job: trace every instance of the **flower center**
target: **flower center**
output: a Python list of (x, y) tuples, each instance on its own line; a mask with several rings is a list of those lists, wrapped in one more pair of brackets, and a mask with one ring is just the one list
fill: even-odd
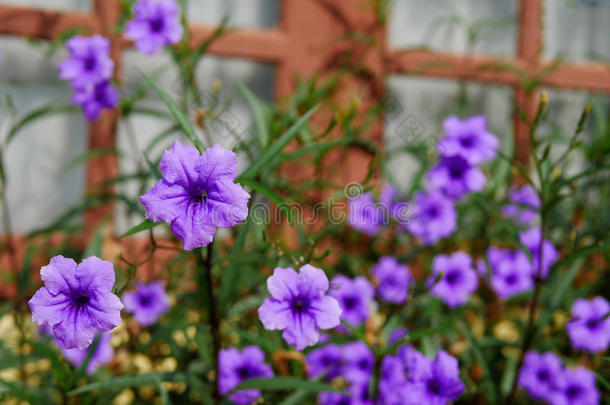
[(355, 307), (356, 306), (357, 300), (355, 297), (349, 296), (347, 297), (345, 297), (343, 301), (344, 303), (344, 307), (347, 309), (351, 309)]
[(462, 178), (467, 167), (464, 160), (460, 157), (456, 157), (449, 160), (448, 164), (448, 168), (449, 172), (451, 178), (456, 179)]
[(599, 326), (600, 322), (600, 320), (598, 319), (591, 319), (586, 322), (586, 324), (587, 328), (591, 329), (595, 329)]
[(80, 308), (84, 307), (85, 306), (89, 303), (90, 299), (90, 297), (85, 293), (86, 294), (82, 294), (75, 299), (74, 301), (76, 305)]
[(297, 297), (293, 299), (291, 306), (294, 313), (301, 314), (307, 311), (308, 307), (306, 300), (301, 297)]
[(432, 205), (434, 206), (430, 206), (427, 210), (427, 215), (432, 218), (434, 218), (438, 217), (440, 212), (438, 208), (439, 207)]
[(96, 59), (94, 55), (90, 55), (86, 57), (83, 62), (83, 66), (84, 70), (89, 71), (91, 71), (95, 69), (96, 65)]
[(435, 379), (428, 381), (427, 386), (428, 391), (432, 393), (437, 395), (440, 394), (442, 389), (441, 385), (439, 381)]
[(156, 18), (150, 21), (150, 28), (152, 32), (157, 33), (162, 32), (165, 26), (165, 23), (163, 18)]
[(248, 367), (242, 366), (244, 367), (239, 367), (236, 371), (239, 377), (243, 379), (245, 379), (249, 377), (250, 375), (250, 371)]
[(465, 148), (469, 148), (473, 146), (475, 141), (473, 136), (469, 134), (468, 135), (462, 136), (460, 139), (460, 144)]
[(506, 283), (510, 285), (514, 285), (517, 281), (517, 276), (515, 274), (511, 274), (507, 277), (506, 278)]
[(461, 278), (461, 274), (459, 271), (455, 270), (450, 270), (446, 275), (446, 277), (445, 277), (448, 284), (453, 285), (457, 283), (460, 279)]
[(540, 370), (539, 370), (536, 375), (539, 381), (548, 381), (549, 377), (549, 373), (548, 370), (544, 369)]
[(149, 295), (141, 295), (139, 298), (140, 304), (143, 306), (149, 306), (152, 302), (152, 297)]
[(576, 398), (580, 395), (582, 391), (581, 387), (573, 385), (569, 387), (566, 392), (566, 396), (569, 398)]
[(366, 359), (361, 359), (358, 363), (358, 368), (361, 370), (365, 371), (369, 369), (369, 361)]

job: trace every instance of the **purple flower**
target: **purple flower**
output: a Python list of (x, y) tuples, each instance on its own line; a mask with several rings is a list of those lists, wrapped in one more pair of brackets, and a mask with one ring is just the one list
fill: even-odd
[(431, 191), (427, 192), (417, 192), (414, 197), (413, 218), (407, 223), (407, 230), (417, 237), (421, 239), (423, 243), (428, 245), (433, 244), (442, 238), (450, 236), (456, 230), (457, 216), (453, 201), (447, 198), (437, 191)]
[(394, 257), (389, 256), (385, 256), (380, 258), (379, 262), (370, 270), (377, 281), (377, 293), (384, 301), (399, 304), (406, 300), (409, 286), (411, 282), (411, 276), (409, 268), (405, 265), (401, 265)]
[(541, 354), (534, 352), (527, 352), (518, 379), (519, 386), (528, 392), (533, 399), (549, 401), (555, 389), (555, 385), (561, 376), (563, 371), (560, 359), (554, 353), (550, 352)]
[[(499, 265), (503, 260), (507, 259), (511, 259), (515, 253), (512, 250), (508, 249), (499, 248), (494, 246), (490, 246), (487, 251), (486, 255), (490, 266), (491, 273), (493, 274), (497, 269)], [(485, 261), (480, 258), (477, 262), (476, 266), (477, 271), (481, 277), (487, 277), (487, 267)]]
[(414, 378), (410, 377), (406, 384), (410, 394), (405, 400), (405, 404), (411, 404), (415, 405), (426, 404), (434, 404), (443, 405), (453, 401), (460, 397), (465, 388), (463, 382), (460, 380), (458, 362), (455, 358), (443, 351), (439, 351), (433, 361), (427, 359), (418, 363), (419, 368), (415, 374)]
[[(540, 228), (533, 228), (529, 230), (521, 233), (520, 232), (519, 237), (521, 242), (531, 253), (533, 261), (533, 277), (539, 274), (539, 250), (542, 233)], [(542, 247), (542, 271), (539, 275), (545, 279), (548, 275), (549, 270), (551, 266), (558, 258), (558, 252), (554, 245), (548, 240), (544, 240)]]
[(502, 210), (503, 214), (514, 219), (517, 222), (523, 225), (528, 225), (537, 217), (540, 206), (540, 201), (536, 190), (530, 185), (526, 185), (520, 188), (511, 188), (508, 199), (512, 204), (505, 205)]
[(610, 343), (610, 319), (608, 315), (610, 311), (610, 305), (605, 298), (598, 296), (588, 301), (583, 299), (578, 299), (573, 302), (571, 313), (571, 319), (567, 325), (566, 329), (572, 345), (576, 349), (582, 349), (593, 353), (607, 350)]
[(413, 381), (417, 381), (425, 377), (431, 360), (429, 359), (418, 351), (411, 345), (402, 345), (398, 351), (398, 355), (404, 365), (404, 369), (407, 374), (408, 380)]
[(353, 384), (345, 388), (347, 395), (344, 395), (340, 393), (332, 392), (322, 392), (319, 396), (319, 405), (373, 405), (373, 402), (370, 396), (368, 381), (363, 383)]
[(370, 314), (371, 306), (374, 295), (374, 288), (367, 279), (361, 276), (351, 279), (341, 274), (337, 274), (331, 281), (331, 288), (329, 294), (337, 300), (342, 310), (341, 319), (344, 320), (352, 326), (359, 326), (367, 320)]
[(434, 258), (432, 267), (433, 271), (427, 282), (432, 294), (442, 299), (450, 307), (456, 307), (465, 304), (469, 295), (475, 291), (478, 285), (477, 273), (472, 266), (472, 260), (470, 256), (464, 252), (458, 251), (449, 256), (445, 255), (438, 255)]
[[(87, 374), (92, 374), (102, 365), (106, 364), (111, 361), (114, 355), (114, 351), (111, 343), (112, 333), (102, 333), (95, 350), (92, 354), (86, 369)], [(69, 349), (61, 348), (62, 352), (67, 360), (69, 360), (75, 367), (79, 367), (85, 360), (89, 350), (91, 350), (91, 346), (87, 349), (76, 349), (78, 348)]]
[(95, 84), (106, 81), (111, 78), (113, 72), (114, 64), (110, 56), (110, 41), (99, 35), (95, 35), (91, 37), (75, 36), (66, 42), (66, 47), (71, 55), (59, 65), (59, 72), (60, 78), (70, 81), (73, 87), (88, 87)]
[(534, 284), (532, 274), (532, 266), (526, 255), (521, 251), (510, 251), (510, 254), (506, 254), (502, 259), (493, 264), (490, 283), (493, 289), (501, 299), (506, 299), (516, 294), (524, 292), (532, 289)]
[(171, 230), (183, 241), (185, 251), (208, 245), (212, 240), (217, 228), (231, 227), (244, 220), (248, 214), (248, 202), (250, 195), (238, 184), (234, 183), (237, 173), (237, 157), (233, 152), (216, 145), (200, 154), (195, 147), (187, 146), (175, 141), (171, 149), (164, 151), (160, 165), (163, 177), (149, 192), (141, 197), (141, 201), (145, 207), (147, 217), (154, 221), (163, 221), (171, 224)]
[(491, 160), (495, 157), (499, 146), (499, 141), (495, 136), (487, 131), (486, 126), (486, 120), (484, 116), (475, 116), (462, 120), (454, 116), (449, 116), (444, 123), (444, 127), (445, 137), (440, 140), (438, 144), (438, 153), (443, 156), (454, 156), (459, 155), (464, 157), (472, 164), (477, 164)]
[(52, 334), (61, 346), (66, 349), (78, 348), (83, 349), (89, 346), (98, 332), (107, 332), (120, 324), (121, 320), (120, 312), (123, 305), (117, 296), (111, 292), (115, 282), (115, 275), (112, 263), (100, 259), (94, 256), (87, 258), (77, 265), (75, 261), (60, 255), (51, 259), (50, 264), (41, 268), (41, 277), (45, 287), (40, 288), (29, 301), (33, 321), (42, 326), (46, 324), (52, 328)]
[(318, 329), (328, 329), (336, 327), (340, 324), (341, 309), (337, 300), (328, 295), (329, 281), (323, 270), (309, 265), (303, 265), (298, 274), (293, 268), (276, 268), (272, 276), (267, 279), (267, 287), (272, 297), (266, 298), (258, 310), (259, 317), (266, 330), (282, 330), (285, 341), (300, 350), (317, 343), (320, 337)]
[(103, 109), (111, 109), (115, 107), (119, 100), (120, 94), (110, 81), (106, 80), (101, 82), (84, 85), (75, 88), (75, 91), (72, 97), (72, 102), (82, 108), (86, 118), (90, 121), (94, 121), (98, 119)]
[(370, 236), (375, 236), (384, 224), (384, 212), (381, 206), (378, 206), (375, 202), (371, 192), (367, 192), (353, 198), (350, 198), (348, 202), (348, 216), (347, 221), (350, 226)]
[[(226, 394), (241, 383), (246, 380), (254, 378), (269, 378), (274, 376), (271, 366), (264, 362), (265, 356), (263, 351), (256, 346), (246, 346), (241, 352), (235, 348), (229, 348), (221, 350), (219, 354), (219, 388), (222, 395)], [(229, 399), (235, 403), (241, 405), (253, 404), (261, 395), (260, 390), (254, 389), (247, 390), (239, 390), (230, 395)]]
[(343, 364), (343, 348), (334, 344), (328, 344), (312, 351), (306, 356), (309, 378), (315, 378), (323, 374), (325, 380), (329, 381), (338, 376), (341, 375)]
[(471, 192), (481, 191), (486, 183), (486, 179), (482, 171), (477, 167), (468, 162), (465, 158), (460, 155), (455, 155), (447, 157), (443, 157), (438, 165), (431, 169), (428, 173), (427, 177), (429, 182), (433, 188), (439, 189), (448, 197), (456, 200)]
[(136, 320), (141, 326), (149, 326), (154, 324), (160, 316), (167, 312), (169, 308), (169, 299), (165, 291), (163, 281), (156, 281), (148, 284), (143, 284), (136, 281), (136, 290), (127, 292), (123, 296), (123, 301), (127, 312), (133, 313)]
[(357, 341), (343, 346), (343, 351), (345, 360), (345, 364), (343, 372), (345, 379), (353, 384), (368, 381), (371, 377), (375, 363), (375, 357), (367, 345), (361, 341)]
[(598, 405), (600, 401), (600, 394), (595, 384), (596, 377), (593, 372), (583, 367), (577, 367), (573, 369), (565, 369), (558, 381), (558, 386), (549, 401), (551, 405)]
[(125, 34), (125, 38), (135, 41), (135, 45), (142, 54), (150, 55), (158, 52), (166, 45), (174, 44), (180, 41), (183, 33), (183, 29), (180, 23), (180, 10), (178, 4), (173, 0), (139, 0), (134, 7), (134, 19), (126, 23)]
[(391, 345), (398, 341), (398, 340), (402, 339), (408, 335), (409, 331), (407, 328), (396, 328), (391, 332), (389, 337), (388, 340), (388, 344)]
[(404, 399), (409, 395), (408, 388), (406, 384), (407, 380), (405, 374), (404, 366), (399, 356), (386, 355), (382, 360), (380, 381), (379, 382), (380, 405), (404, 405)]

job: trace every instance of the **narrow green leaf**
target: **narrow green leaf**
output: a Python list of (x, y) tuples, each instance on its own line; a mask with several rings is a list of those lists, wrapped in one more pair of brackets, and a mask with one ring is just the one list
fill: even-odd
[(102, 229), (106, 224), (104, 220), (98, 227), (97, 227), (82, 257), (85, 258), (92, 256), (101, 256), (103, 238)]
[(108, 155), (118, 155), (118, 151), (114, 148), (100, 148), (96, 149), (92, 149), (83, 154), (76, 157), (69, 162), (61, 171), (66, 172), (82, 163), (84, 163), (91, 159)]
[(264, 109), (265, 108), (262, 102), (243, 84), (238, 82), (236, 84), (236, 88), (244, 98), (252, 111), (256, 133), (260, 143), (264, 149), (268, 146), (270, 136)]
[(172, 99), (156, 83), (143, 73), (141, 73), (149, 85), (155, 90), (162, 100), (170, 110), (170, 111), (180, 126), (183, 131), (187, 136), (200, 151), (204, 151), (204, 146), (198, 138), (194, 129), (189, 121)]
[(78, 112), (79, 108), (72, 104), (61, 104), (56, 101), (52, 101), (40, 107), (29, 112), (13, 125), (5, 139), (5, 143), (7, 146), (19, 132), (22, 129), (37, 119), (56, 114), (72, 112)]
[(119, 237), (121, 238), (140, 232), (146, 230), (151, 229), (163, 223), (161, 222), (153, 222), (149, 219), (145, 219), (143, 222), (136, 226), (132, 228), (128, 231)]
[(238, 177), (237, 182), (241, 182), (241, 179), (246, 178), (253, 178), (263, 170), (270, 163), (299, 132), (319, 106), (317, 104), (304, 115), (284, 133), (268, 148), (263, 152), (259, 159), (255, 162), (243, 173)]
[(179, 373), (158, 373), (152, 372), (150, 373), (117, 377), (85, 385), (68, 392), (69, 397), (97, 390), (101, 391), (108, 390), (118, 391), (125, 388), (136, 387), (147, 385), (159, 387), (161, 386), (161, 381), (170, 381), (174, 382), (179, 381), (184, 381), (185, 377)]
[(325, 383), (300, 379), (295, 377), (276, 377), (272, 378), (257, 378), (246, 380), (233, 389), (232, 392), (244, 389), (258, 389), (272, 391), (277, 391), (298, 389), (309, 392), (341, 392), (341, 390), (335, 388), (331, 385)]

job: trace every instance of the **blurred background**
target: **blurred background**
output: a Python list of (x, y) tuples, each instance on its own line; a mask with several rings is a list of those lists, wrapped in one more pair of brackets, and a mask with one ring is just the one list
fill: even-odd
[[(253, 123), (246, 102), (235, 90), (234, 82), (241, 82), (263, 101), (279, 100), (292, 89), (295, 76), (309, 78), (333, 69), (329, 55), (340, 52), (341, 41), (366, 42), (352, 33), (367, 33), (373, 51), (354, 52), (346, 65), (364, 64), (382, 92), (363, 93), (361, 76), (353, 81), (356, 97), (387, 97), (389, 108), (380, 114), (378, 141), (384, 144), (390, 156), (385, 169), (396, 178), (394, 183), (406, 190), (417, 162), (410, 151), (400, 149), (405, 140), (405, 127), (411, 136), (439, 137), (443, 118), (457, 106), (487, 116), (490, 129), (507, 142), (523, 137), (514, 118), (521, 110), (531, 113), (539, 90), (548, 90), (555, 131), (572, 131), (585, 100), (593, 100), (597, 113), (608, 113), (610, 85), (610, 0), (352, 0), (348, 1), (294, 0), (188, 0), (188, 18), (201, 39), (210, 35), (214, 27), (224, 21), (235, 29), (213, 46), (195, 71), (203, 91), (219, 88), (230, 102), (228, 119), (234, 121), (234, 132), (246, 133)], [(67, 54), (57, 43), (56, 37), (83, 22), (102, 32), (113, 7), (124, 7), (129, 1), (59, 0), (0, 0), (0, 93), (2, 98), (2, 137), (6, 137), (11, 116), (55, 100), (69, 101), (69, 85), (57, 79), (57, 65)], [(86, 192), (91, 165), (77, 163), (95, 143), (90, 134), (95, 131), (79, 113), (50, 116), (26, 126), (5, 153), (8, 201), (14, 234), (28, 233), (50, 225), (70, 208), (79, 204)], [(162, 69), (170, 60), (167, 53), (147, 58), (124, 44), (115, 49), (118, 66), (117, 77), (126, 88), (135, 87), (141, 80), (139, 72), (158, 73), (158, 81), (169, 93), (176, 91), (178, 73), (170, 68)], [(117, 162), (120, 172), (132, 171), (138, 163), (136, 150), (144, 146), (131, 146), (128, 132), (136, 133), (139, 144), (145, 146), (162, 123), (148, 115), (135, 114), (117, 124), (104, 139), (111, 139), (121, 153)], [(122, 233), (131, 226), (124, 205), (113, 206), (115, 233)], [(153, 107), (161, 102), (152, 95), (145, 101)], [(77, 225), (85, 219), (79, 214), (70, 219)], [(214, 141), (231, 144), (226, 137), (218, 136)]]

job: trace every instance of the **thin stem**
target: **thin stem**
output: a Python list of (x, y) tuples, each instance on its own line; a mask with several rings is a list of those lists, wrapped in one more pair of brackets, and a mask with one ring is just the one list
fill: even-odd
[(208, 291), (208, 301), (209, 321), (212, 335), (213, 357), (215, 376), (213, 395), (214, 400), (218, 405), (221, 401), (221, 397), (218, 384), (219, 380), (219, 353), (221, 349), (220, 329), (218, 311), (217, 305), (214, 294), (212, 271), (212, 264), (213, 246), (211, 242), (207, 247), (207, 254), (204, 263), (204, 269)]

